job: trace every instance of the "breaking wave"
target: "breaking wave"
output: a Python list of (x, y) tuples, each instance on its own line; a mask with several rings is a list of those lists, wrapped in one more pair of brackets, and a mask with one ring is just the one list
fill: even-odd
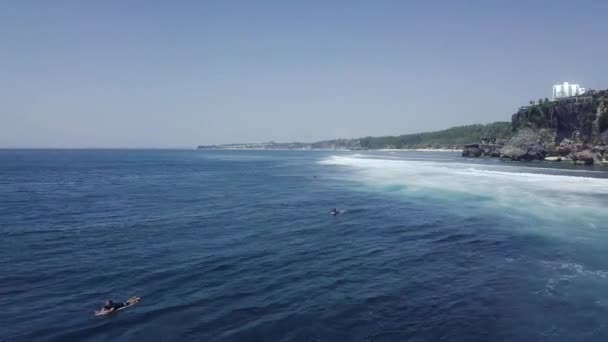
[(582, 223), (584, 227), (596, 229), (604, 227), (608, 214), (604, 209), (608, 203), (608, 179), (593, 176), (605, 174), (601, 172), (536, 168), (495, 164), (476, 164), (452, 162), (385, 159), (357, 155), (353, 156), (332, 156), (318, 162), (322, 164), (347, 168), (352, 172), (339, 173), (343, 177), (347, 177), (356, 183), (364, 185), (367, 190), (395, 193), (408, 198), (431, 198), (454, 204), (455, 209), (474, 208), (481, 210), (500, 210), (496, 213), (513, 216), (524, 214), (546, 221), (558, 220), (563, 222)]

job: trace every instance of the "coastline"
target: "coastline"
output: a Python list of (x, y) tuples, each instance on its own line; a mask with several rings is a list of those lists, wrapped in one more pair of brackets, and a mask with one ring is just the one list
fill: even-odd
[(463, 148), (457, 149), (433, 148), (425, 149), (358, 149), (295, 149), (283, 148), (285, 149), (276, 148), (272, 149), (262, 148), (198, 148), (195, 150), (206, 151), (228, 151), (226, 150), (235, 151), (325, 151), (348, 152), (372, 151), (389, 152), (444, 152), (461, 153)]
[(462, 148), (455, 149), (441, 148), (429, 148), (425, 149), (379, 149), (367, 150), (370, 151), (374, 151), (393, 152), (449, 152), (460, 153), (462, 152)]

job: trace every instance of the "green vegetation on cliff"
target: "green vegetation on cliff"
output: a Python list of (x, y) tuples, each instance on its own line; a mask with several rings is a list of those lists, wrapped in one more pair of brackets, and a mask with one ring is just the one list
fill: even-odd
[(465, 145), (479, 142), (481, 137), (492, 137), (500, 141), (508, 139), (512, 136), (512, 126), (510, 122), (495, 122), (486, 125), (478, 124), (454, 127), (445, 130), (395, 136), (373, 137), (328, 140), (312, 143), (277, 143), (273, 142), (263, 143), (219, 145), (215, 146), (199, 146), (198, 149), (299, 149), (303, 150), (314, 149), (341, 149), (356, 150), (379, 149), (416, 149), (439, 148), (461, 148)]
[(386, 148), (405, 149), (428, 148), (458, 148), (468, 144), (479, 142), (480, 137), (491, 136), (499, 140), (504, 140), (509, 139), (512, 135), (512, 126), (510, 122), (496, 122), (486, 125), (479, 124), (453, 127), (448, 129), (439, 131), (396, 136), (378, 137), (368, 137), (360, 139), (360, 144), (362, 149), (381, 149)]
[(601, 132), (608, 130), (608, 98), (604, 97), (601, 101), (598, 110), (599, 114), (598, 123), (600, 131)]

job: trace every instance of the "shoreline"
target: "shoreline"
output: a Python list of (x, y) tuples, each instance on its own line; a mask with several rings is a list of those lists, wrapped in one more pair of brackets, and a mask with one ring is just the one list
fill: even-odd
[(425, 149), (382, 149), (366, 150), (369, 151), (382, 151), (391, 152), (395, 151), (404, 152), (451, 152), (460, 153), (462, 152), (462, 148), (458, 149), (438, 148), (429, 148)]
[(325, 151), (348, 152), (366, 152), (370, 151), (389, 152), (444, 152), (461, 153), (463, 149), (446, 149), (442, 148), (434, 149), (436, 148), (422, 149), (371, 149), (361, 150), (339, 149), (289, 149), (287, 148), (283, 149), (275, 148), (277, 149), (254, 148), (198, 148), (194, 150), (201, 151)]

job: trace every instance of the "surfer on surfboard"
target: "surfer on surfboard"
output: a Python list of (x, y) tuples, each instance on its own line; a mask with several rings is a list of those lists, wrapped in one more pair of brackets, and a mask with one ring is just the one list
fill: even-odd
[(114, 312), (119, 311), (125, 308), (133, 305), (139, 302), (141, 298), (139, 297), (131, 297), (125, 302), (120, 302), (116, 303), (111, 300), (107, 300), (100, 310), (96, 311), (95, 313), (97, 316), (102, 315), (108, 314)]

